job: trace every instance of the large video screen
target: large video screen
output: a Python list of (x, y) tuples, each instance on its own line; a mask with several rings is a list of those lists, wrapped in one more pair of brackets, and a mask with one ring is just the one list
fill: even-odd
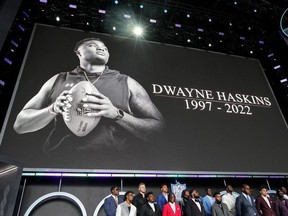
[[(127, 38), (37, 24), (34, 29), (21, 70), (10, 111), (3, 129), (0, 153), (21, 161), (26, 168), (77, 169), (99, 170), (104, 172), (111, 170), (121, 170), (137, 172), (169, 172), (190, 173), (195, 172), (220, 173), (288, 173), (286, 164), (288, 132), (286, 124), (258, 60), (146, 41), (142, 38)], [(79, 44), (73, 52), (77, 42), (88, 38), (100, 38), (102, 42), (95, 40), (88, 40)]]

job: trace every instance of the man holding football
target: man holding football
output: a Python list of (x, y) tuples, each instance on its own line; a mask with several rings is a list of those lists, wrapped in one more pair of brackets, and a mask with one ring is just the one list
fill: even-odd
[[(149, 140), (155, 133), (163, 130), (164, 122), (162, 115), (153, 103), (145, 90), (139, 83), (129, 76), (119, 73), (119, 71), (109, 69), (106, 65), (109, 59), (109, 53), (107, 48), (104, 43), (97, 38), (87, 38), (77, 43), (74, 50), (79, 59), (80, 63), (78, 67), (71, 71), (57, 74), (51, 78), (45, 83), (37, 94), (27, 103), (18, 115), (14, 125), (15, 131), (20, 134), (37, 131), (54, 121), (54, 126), (49, 135), (44, 145), (44, 151), (49, 152), (61, 147), (67, 148), (72, 146), (77, 149), (94, 149), (114, 147), (120, 149), (125, 146), (128, 137), (134, 136), (143, 140)], [(90, 110), (87, 112), (83, 112), (86, 118), (102, 118), (97, 126), (88, 134), (84, 137), (79, 137), (72, 133), (65, 124), (62, 116), (72, 108), (73, 100), (73, 93), (70, 89), (81, 81), (86, 81), (95, 86), (99, 92), (94, 91), (86, 94), (81, 100), (81, 107), (76, 109)]]

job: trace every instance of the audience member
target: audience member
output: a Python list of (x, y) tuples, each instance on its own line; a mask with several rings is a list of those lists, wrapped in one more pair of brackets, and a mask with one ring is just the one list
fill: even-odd
[(242, 192), (236, 199), (236, 210), (237, 216), (257, 216), (259, 215), (256, 208), (255, 199), (252, 195), (251, 197), (251, 190), (249, 186), (250, 185), (244, 184), (242, 186)]
[(143, 205), (140, 211), (140, 216), (160, 216), (162, 215), (161, 210), (159, 206), (160, 205), (155, 204), (155, 197), (153, 193), (154, 192), (147, 192), (145, 196), (147, 203)]
[(211, 216), (212, 214), (211, 212), (212, 208), (213, 203), (214, 205), (215, 200), (212, 196), (212, 190), (210, 188), (206, 188), (205, 190), (206, 194), (206, 196), (202, 198), (203, 205), (207, 216)]
[(136, 206), (137, 210), (137, 216), (140, 216), (140, 211), (142, 207), (146, 202), (145, 198), (146, 188), (145, 184), (144, 183), (140, 183), (138, 189), (139, 193), (136, 195), (135, 196), (133, 200), (133, 205)]
[(226, 204), (222, 202), (222, 198), (219, 192), (215, 192), (217, 193), (214, 193), (215, 202), (214, 203), (212, 206), (212, 212), (211, 210), (212, 216), (232, 216), (232, 215), (229, 210), (227, 205)]
[(116, 211), (117, 205), (123, 202), (123, 200), (120, 196), (119, 198), (119, 187), (115, 186), (112, 186), (111, 189), (111, 196), (110, 196), (104, 200), (104, 210), (106, 214), (106, 216), (114, 216), (116, 215)]
[(180, 216), (182, 215), (180, 205), (175, 202), (176, 198), (174, 193), (169, 193), (168, 198), (168, 203), (165, 204), (163, 208), (162, 216)]
[(225, 187), (227, 193), (222, 196), (222, 203), (225, 203), (228, 207), (229, 210), (232, 215), (236, 216), (236, 211), (235, 207), (236, 199), (238, 196), (238, 194), (233, 191), (233, 187), (231, 185), (227, 185), (226, 188)]
[(116, 216), (135, 216), (137, 215), (137, 211), (136, 207), (132, 204), (134, 196), (133, 192), (131, 191), (127, 191), (124, 196), (125, 201), (118, 205), (116, 211)]
[(183, 216), (186, 216), (186, 206), (188, 201), (190, 197), (189, 191), (188, 189), (184, 189), (181, 194), (181, 201), (180, 199), (179, 203), (182, 213)]
[(187, 203), (186, 210), (186, 215), (189, 216), (206, 216), (206, 214), (203, 205), (199, 200), (200, 197), (198, 191), (194, 189), (192, 189), (188, 192), (190, 192), (190, 198)]
[(287, 190), (285, 187), (281, 187), (280, 190), (282, 191), (284, 198), (284, 199), (288, 199)]
[(277, 192), (277, 198), (278, 198), (275, 203), (275, 209), (277, 216), (288, 216), (288, 200), (284, 198), (284, 195), (281, 189), (280, 188)]
[(256, 202), (256, 207), (259, 214), (259, 215), (268, 216), (276, 216), (276, 213), (274, 209), (274, 204), (270, 199), (267, 192), (267, 187), (265, 186), (261, 186), (259, 189), (260, 195), (257, 197)]
[(160, 188), (161, 192), (162, 193), (158, 195), (156, 201), (159, 206), (161, 210), (162, 212), (163, 210), (164, 205), (168, 202), (168, 197), (169, 189), (167, 184), (162, 184)]

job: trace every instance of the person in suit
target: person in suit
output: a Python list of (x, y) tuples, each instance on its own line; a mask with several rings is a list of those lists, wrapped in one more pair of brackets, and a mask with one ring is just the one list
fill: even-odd
[(182, 215), (180, 205), (175, 202), (176, 198), (174, 193), (170, 193), (168, 196), (168, 203), (165, 204), (163, 208), (162, 216), (180, 216)]
[(154, 192), (147, 192), (145, 195), (145, 197), (147, 201), (147, 203), (142, 206), (140, 212), (140, 216), (160, 216), (162, 215), (161, 210), (159, 206), (160, 205), (155, 204), (155, 197), (153, 193)]
[(186, 215), (189, 216), (206, 216), (206, 214), (203, 205), (199, 200), (200, 197), (198, 191), (194, 189), (192, 189), (188, 192), (190, 192), (190, 197), (192, 197), (188, 200), (186, 208)]
[(104, 210), (106, 214), (106, 216), (115, 216), (116, 214), (116, 209), (118, 204), (123, 202), (124, 200), (120, 197), (119, 196), (119, 187), (117, 186), (112, 186), (111, 189), (111, 196), (107, 197), (104, 201)]
[(214, 205), (215, 200), (212, 196), (212, 190), (210, 188), (206, 188), (205, 190), (206, 196), (202, 198), (203, 205), (207, 216), (211, 216), (212, 214), (211, 212), (212, 208), (213, 203)]
[(227, 205), (229, 210), (232, 215), (236, 216), (236, 208), (235, 210), (236, 198), (238, 197), (238, 193), (237, 193), (233, 191), (233, 187), (230, 185), (226, 185), (225, 189), (227, 193), (223, 195), (222, 196), (222, 203), (228, 204)]
[(158, 195), (156, 201), (159, 206), (162, 212), (164, 206), (168, 201), (168, 197), (169, 189), (167, 184), (162, 184), (160, 188), (161, 192), (162, 193)]
[(133, 192), (131, 191), (127, 191), (124, 196), (125, 201), (118, 205), (116, 211), (116, 216), (135, 216), (137, 215), (137, 211), (136, 207), (132, 204), (134, 196)]
[(261, 186), (259, 189), (260, 195), (257, 197), (256, 202), (256, 207), (259, 214), (259, 215), (268, 216), (276, 216), (275, 208), (274, 204), (270, 198), (269, 196), (268, 198), (267, 187), (265, 186)]
[(179, 202), (180, 207), (182, 211), (182, 216), (186, 216), (186, 207), (187, 203), (190, 198), (190, 194), (188, 189), (184, 189), (181, 194), (181, 200)]
[(137, 210), (137, 216), (140, 216), (140, 211), (142, 207), (146, 202), (145, 195), (146, 191), (146, 187), (144, 183), (140, 183), (138, 189), (139, 193), (136, 195), (135, 196), (133, 200), (133, 205), (136, 206)]
[(282, 191), (284, 199), (288, 200), (287, 190), (285, 186), (284, 188), (283, 186), (279, 189)]
[(255, 199), (252, 195), (251, 197), (251, 190), (249, 185), (245, 184), (243, 184), (242, 187), (242, 192), (236, 199), (236, 210), (237, 216), (259, 216), (258, 212), (256, 208)]
[(214, 193), (215, 202), (213, 203), (211, 211), (212, 216), (233, 216), (230, 212), (228, 207), (227, 204), (226, 204), (222, 202), (222, 198), (219, 192), (215, 192), (217, 193)]
[(277, 216), (287, 216), (288, 214), (288, 200), (284, 198), (284, 195), (280, 188), (277, 192), (277, 198), (278, 198), (275, 203), (275, 209)]

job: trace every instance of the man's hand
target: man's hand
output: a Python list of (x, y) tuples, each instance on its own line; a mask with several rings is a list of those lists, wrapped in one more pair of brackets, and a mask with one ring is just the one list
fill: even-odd
[(104, 95), (100, 93), (93, 93), (89, 94), (86, 94), (86, 97), (82, 99), (85, 108), (89, 108), (96, 111), (97, 112), (92, 112), (87, 114), (88, 116), (99, 117), (103, 116), (107, 118), (114, 119), (117, 117), (117, 110), (118, 110), (112, 103), (109, 98)]
[(65, 109), (68, 108), (68, 109), (72, 107), (71, 106), (70, 102), (74, 100), (73, 99), (71, 95), (71, 92), (66, 90), (67, 91), (63, 91), (56, 99), (53, 105), (53, 110), (52, 110), (53, 112), (63, 114), (64, 111), (65, 113)]

